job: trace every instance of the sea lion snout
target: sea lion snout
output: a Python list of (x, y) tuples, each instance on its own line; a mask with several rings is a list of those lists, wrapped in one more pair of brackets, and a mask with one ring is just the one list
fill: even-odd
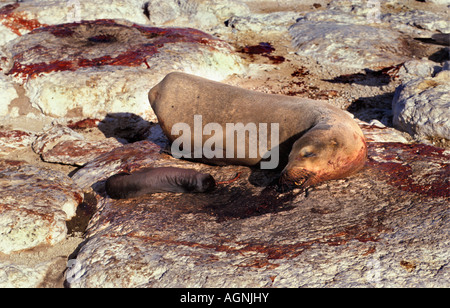
[(294, 168), (290, 169), (285, 169), (280, 177), (278, 185), (278, 189), (282, 191), (286, 191), (291, 190), (295, 188), (305, 189), (316, 184), (316, 175), (314, 172), (301, 168)]

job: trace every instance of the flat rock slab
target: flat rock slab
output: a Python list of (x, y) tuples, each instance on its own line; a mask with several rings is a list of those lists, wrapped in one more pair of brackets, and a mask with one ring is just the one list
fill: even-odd
[(166, 154), (160, 154), (161, 150), (161, 147), (150, 141), (141, 141), (121, 147), (99, 156), (74, 174), (72, 178), (79, 187), (86, 191), (90, 190), (92, 188), (95, 190), (96, 185), (102, 181), (113, 175), (124, 171), (131, 172), (141, 168), (156, 166), (162, 166), (169, 163), (178, 161)]
[(73, 22), (79, 22), (82, 20), (93, 20), (105, 18), (110, 18), (125, 19), (135, 23), (144, 24), (148, 21), (144, 13), (143, 5), (144, 1), (126, 0), (99, 0), (95, 2), (84, 0), (69, 1), (65, 0), (45, 0), (43, 1), (23, 1), (19, 3), (0, 4), (0, 30), (3, 35), (0, 35), (0, 45), (10, 40), (27, 33), (35, 29), (49, 25)]
[(378, 69), (395, 65), (407, 61), (411, 56), (410, 48), (406, 41), (398, 32), (387, 29), (383, 29), (365, 25), (359, 25), (343, 23), (331, 21), (313, 21), (302, 19), (289, 28), (290, 33), (293, 39), (293, 44), (296, 49), (298, 54), (311, 57), (320, 63), (325, 65), (329, 64), (344, 67), (351, 69)]
[(83, 199), (83, 193), (70, 178), (62, 173), (48, 169), (39, 168), (19, 161), (8, 161), (2, 160), (0, 166), (0, 252), (8, 254), (12, 252), (28, 249), (43, 245), (53, 245), (65, 239), (67, 232), (66, 221), (75, 216), (76, 209)]
[(118, 147), (122, 147), (122, 144), (114, 138), (109, 138), (101, 140), (95, 141), (86, 140), (84, 136), (67, 127), (60, 125), (55, 125), (40, 135), (33, 143), (33, 150), (40, 155), (43, 160), (47, 162), (65, 164), (78, 166), (82, 166), (91, 161), (103, 153), (107, 153)]
[(182, 71), (217, 80), (222, 80), (232, 74), (242, 72), (240, 61), (229, 44), (201, 31), (188, 28), (159, 28), (142, 26), (125, 21), (103, 20), (95, 20), (42, 27), (34, 30), (6, 44), (4, 57), (0, 57), (0, 66), (4, 74), (14, 77), (15, 81), (24, 86), (26, 95), (30, 100), (32, 106), (46, 115), (54, 117), (85, 118), (103, 118), (108, 114), (126, 111), (140, 116), (149, 121), (157, 121), (148, 103), (147, 92), (167, 74), (173, 71)]
[(117, 149), (103, 160), (82, 169), (75, 175), (78, 181), (107, 167), (121, 170), (143, 163), (142, 156), (133, 161), (133, 155), (139, 147), (151, 149), (153, 162), (145, 161), (144, 166), (165, 162), (179, 167), (192, 168), (210, 173), (218, 180), (231, 179), (240, 171), (240, 177), (235, 181), (218, 186), (213, 192), (206, 194), (156, 194), (125, 200), (112, 200), (105, 196), (101, 183), (108, 175), (97, 176), (88, 181), (96, 190), (100, 199), (99, 210), (92, 219), (87, 230), (87, 241), (70, 265), (66, 280), (71, 287), (355, 287), (369, 286), (384, 287), (450, 286), (449, 190), (450, 152), (432, 146), (377, 142), (369, 143), (370, 158), (364, 170), (352, 178), (322, 184), (307, 194), (295, 192), (278, 193), (267, 184), (277, 175), (238, 166), (217, 167), (166, 158), (157, 152), (157, 147), (148, 142), (124, 146), (121, 155)]
[(7, 155), (14, 151), (14, 150), (26, 148), (30, 146), (36, 137), (34, 133), (21, 130), (0, 130), (0, 155)]

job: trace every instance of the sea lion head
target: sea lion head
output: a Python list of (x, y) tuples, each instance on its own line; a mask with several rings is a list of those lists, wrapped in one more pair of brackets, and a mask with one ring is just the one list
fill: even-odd
[(315, 127), (306, 133), (293, 144), (286, 167), (283, 170), (280, 179), (280, 184), (283, 190), (287, 189), (298, 188), (305, 189), (327, 180), (338, 179), (343, 178), (359, 170), (364, 166), (367, 155), (367, 150), (365, 141), (362, 133), (353, 127), (348, 127), (344, 122), (343, 124), (327, 125), (323, 125)]

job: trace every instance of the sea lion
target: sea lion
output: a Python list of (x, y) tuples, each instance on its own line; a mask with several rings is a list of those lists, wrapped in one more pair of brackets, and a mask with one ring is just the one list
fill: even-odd
[(191, 169), (187, 169), (171, 167), (161, 167), (157, 168), (148, 168), (142, 169), (133, 173), (119, 173), (108, 178), (105, 185), (106, 191), (109, 196), (114, 199), (120, 199), (136, 197), (141, 195), (162, 192), (173, 192), (177, 193), (196, 192), (205, 192), (214, 188), (216, 183), (213, 177), (209, 174), (201, 173)]
[[(367, 156), (367, 149), (363, 133), (357, 124), (348, 113), (323, 101), (315, 101), (309, 99), (261, 93), (232, 86), (183, 73), (174, 72), (169, 74), (158, 84), (149, 91), (149, 100), (164, 133), (172, 143), (172, 152), (175, 144), (180, 145), (180, 123), (192, 128), (189, 136), (191, 142), (186, 142), (180, 150), (188, 158), (211, 164), (236, 164), (257, 167), (262, 167), (270, 155), (279, 154), (279, 161), (276, 167), (281, 171), (280, 182), (289, 187), (307, 188), (323, 181), (342, 178), (358, 171), (364, 166)], [(228, 143), (229, 138), (236, 136), (234, 131), (224, 133), (229, 124), (242, 123), (241, 128), (257, 127), (259, 139), (251, 138), (250, 128), (244, 132), (248, 138)], [(250, 152), (251, 145), (261, 145), (261, 136), (266, 138), (266, 151)], [(279, 125), (270, 128), (274, 131), (278, 130), (278, 138), (267, 138), (271, 133), (261, 131), (268, 128), (270, 123)], [(211, 147), (216, 155), (201, 153), (206, 148)], [(245, 156), (240, 155), (238, 147), (245, 147)], [(222, 132), (211, 137), (213, 131), (221, 128)], [(199, 118), (203, 134), (195, 131), (199, 126)]]

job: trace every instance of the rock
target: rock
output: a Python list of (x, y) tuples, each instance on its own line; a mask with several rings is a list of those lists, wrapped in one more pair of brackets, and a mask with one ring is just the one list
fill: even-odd
[(397, 33), (390, 30), (382, 29), (364, 25), (356, 25), (325, 21), (315, 22), (302, 19), (291, 27), (289, 31), (293, 39), (293, 43), (299, 55), (311, 57), (323, 65), (331, 64), (337, 66), (360, 70), (365, 68), (378, 69), (395, 65), (408, 60), (411, 54), (407, 42)]
[(94, 142), (92, 141), (79, 140), (71, 141), (66, 141), (59, 143), (49, 151), (42, 154), (42, 159), (47, 162), (67, 164), (68, 165), (82, 166), (91, 161), (101, 154), (109, 152), (115, 148), (122, 146), (122, 144), (113, 138), (109, 138), (104, 140)]
[(182, 1), (172, 0), (153, 0), (146, 3), (146, 7), (147, 15), (151, 24), (157, 26), (167, 25), (174, 26), (180, 26), (185, 27), (186, 25), (203, 30), (208, 31), (218, 28), (223, 27), (225, 21), (231, 17), (237, 15), (246, 15), (250, 14), (249, 8), (242, 1), (230, 0), (225, 1), (221, 0), (208, 1), (204, 0), (186, 0)]
[[(14, 99), (18, 97), (17, 92), (14, 87), (12, 81), (8, 77), (3, 74), (2, 73), (0, 69), (0, 93), (3, 93), (0, 97), (0, 116), (7, 116), (9, 113), (10, 104)], [(1, 34), (1, 29), (0, 32)]]
[(25, 33), (41, 26), (41, 24), (34, 19), (30, 18), (28, 14), (24, 12), (18, 13), (14, 11), (20, 7), (20, 3), (9, 3), (11, 4), (1, 5), (0, 8), (0, 45), (2, 45), (11, 40), (12, 40)]
[(65, 141), (83, 140), (85, 138), (81, 134), (77, 133), (71, 129), (67, 127), (60, 125), (55, 125), (50, 128), (42, 133), (33, 143), (33, 149), (35, 153), (40, 154), (45, 153), (51, 150), (58, 144)]
[(271, 32), (286, 33), (289, 27), (295, 23), (297, 18), (299, 17), (299, 13), (295, 12), (291, 12), (278, 12), (263, 14), (264, 13), (256, 14), (252, 14), (244, 16), (234, 16), (227, 20), (225, 23), (226, 26), (234, 30), (241, 31), (258, 32), (256, 33), (265, 32)]
[(405, 83), (411, 80), (419, 78), (431, 77), (442, 70), (442, 67), (436, 63), (432, 61), (424, 59), (419, 60), (411, 60), (404, 63), (397, 74), (404, 84)]
[(0, 155), (7, 155), (14, 151), (14, 150), (26, 148), (30, 146), (36, 137), (33, 133), (25, 131), (19, 130), (0, 130)]
[(41, 264), (40, 266), (34, 267), (19, 266), (15, 264), (11, 263), (0, 263), (0, 288), (22, 288), (37, 287), (42, 280), (43, 275), (47, 272), (49, 264)]
[(429, 31), (428, 33), (436, 31), (446, 33), (450, 33), (450, 26), (448, 22), (448, 15), (445, 13), (433, 12), (418, 10), (413, 10), (405, 12), (397, 13), (394, 14), (390, 13), (384, 14), (381, 18), (382, 21), (388, 23), (395, 29), (402, 31), (408, 32), (412, 34), (422, 35), (426, 33), (425, 31)]
[(351, 5), (352, 4), (348, 3), (344, 6), (342, 1), (332, 1), (327, 8), (327, 10), (322, 10), (309, 12), (304, 15), (303, 19), (311, 21), (326, 21), (353, 24), (367, 25), (376, 24), (378, 20), (368, 18), (368, 14), (372, 11), (366, 4), (368, 3), (364, 0), (365, 4), (360, 3)]
[(46, 276), (56, 264), (59, 260), (52, 260), (50, 261), (42, 262), (34, 266), (30, 266), (26, 265), (18, 264), (11, 262), (0, 262), (0, 288), (35, 288), (40, 287), (45, 280)]
[(358, 0), (333, 0), (328, 5), (326, 10), (322, 10), (309, 12), (305, 15), (305, 20), (318, 21), (331, 21), (363, 25), (377, 25), (385, 28), (394, 29), (413, 35), (432, 35), (435, 31), (448, 32), (448, 28), (447, 15), (444, 10), (440, 12), (412, 9), (398, 1)]
[(42, 245), (53, 245), (65, 239), (67, 231), (66, 221), (75, 216), (76, 207), (84, 200), (82, 193), (72, 180), (62, 173), (48, 169), (38, 168), (19, 161), (0, 161), (0, 194), (0, 252), (8, 254), (12, 252), (31, 248)]
[(415, 79), (399, 86), (396, 90), (392, 105), (394, 126), (399, 129), (407, 132), (419, 140), (430, 139), (439, 139), (444, 138), (450, 140), (450, 78), (450, 71), (446, 70), (439, 73), (434, 77), (430, 77)]
[(377, 120), (373, 120), (369, 123), (360, 121), (359, 124), (363, 132), (367, 142), (382, 142), (386, 143), (389, 142), (404, 143), (408, 143), (408, 140), (403, 136), (401, 132), (397, 131), (397, 130), (386, 126)]
[(160, 154), (161, 148), (157, 145), (149, 141), (143, 141), (125, 145), (122, 147), (115, 149), (108, 153), (101, 155), (89, 163), (83, 168), (79, 170), (72, 176), (72, 180), (80, 187), (87, 192), (92, 187), (114, 174), (124, 171), (131, 172), (137, 166), (141, 168), (155, 166), (161, 158), (169, 159), (168, 154)]
[(217, 80), (221, 80), (232, 74), (242, 72), (239, 58), (233, 54), (232, 48), (226, 43), (198, 30), (170, 28), (153, 28), (140, 26), (126, 22), (117, 22), (110, 20), (93, 21), (52, 26), (37, 29), (9, 43), (6, 48), (10, 57), (1, 61), (4, 71), (13, 76), (18, 83), (23, 83), (32, 105), (46, 115), (56, 117), (103, 118), (109, 113), (131, 112), (151, 121), (156, 119), (148, 103), (147, 91), (171, 71), (183, 71)]
[(0, 46), (10, 40), (43, 26), (66, 23), (79, 22), (83, 20), (112, 19), (121, 19), (140, 24), (147, 24), (148, 20), (144, 13), (144, 0), (101, 0), (93, 2), (86, 0), (45, 0), (41, 1), (28, 1), (21, 3), (13, 3), (0, 7), (0, 28), (3, 38), (0, 34)]
[[(425, 57), (441, 62), (448, 58), (448, 48), (437, 53), (438, 45), (420, 43), (412, 38), (430, 38), (449, 27), (445, 0), (428, 0), (431, 4), (405, 0), (334, 0), (330, 1), (258, 0), (149, 0), (70, 0), (0, 1), (0, 155), (31, 154), (24, 159), (35, 162), (35, 155), (26, 148), (40, 135), (35, 147), (42, 149), (41, 156), (49, 161), (83, 165), (70, 180), (67, 176), (20, 162), (4, 161), (0, 163), (0, 237), (0, 287), (49, 287), (49, 276), (60, 279), (68, 257), (66, 284), (72, 287), (138, 286), (147, 287), (450, 287), (449, 220), (449, 151), (421, 144), (407, 144), (409, 136), (389, 127), (392, 118), (391, 99), (397, 83), (397, 64), (407, 61), (398, 74), (404, 86), (419, 79), (426, 82), (415, 85), (414, 99), (445, 84), (439, 65), (423, 60), (408, 60)], [(234, 73), (241, 75), (227, 81), (253, 88), (293, 95), (319, 95), (342, 106), (349, 106), (370, 123), (360, 123), (368, 141), (370, 153), (366, 168), (351, 178), (325, 183), (307, 192), (276, 192), (268, 185), (278, 175), (236, 166), (210, 166), (174, 159), (164, 153), (167, 140), (161, 133), (147, 99), (148, 90), (174, 69), (221, 81)], [(113, 174), (153, 166), (177, 166), (210, 173), (223, 183), (210, 194), (157, 194), (126, 200), (110, 200), (104, 192), (104, 180)], [(196, 28), (229, 40), (244, 51), (259, 46), (271, 46), (285, 62), (279, 65), (267, 64), (269, 53), (258, 55), (236, 54), (228, 44), (198, 30), (165, 28), (175, 26)], [(82, 232), (90, 217), (98, 201), (99, 208), (90, 222), (84, 242), (79, 238), (64, 251), (60, 248), (76, 236), (60, 241), (68, 231)], [(76, 218), (66, 223), (73, 206), (62, 207), (81, 198), (81, 193), (86, 191), (91, 208), (78, 207)], [(287, 31), (294, 28), (305, 40), (302, 46), (289, 47)], [(65, 124), (54, 132), (45, 131), (46, 136), (29, 132), (42, 132), (43, 125), (51, 122)], [(241, 57), (252, 71), (242, 74)], [(74, 170), (70, 167), (53, 165), (55, 169)], [(430, 111), (429, 126), (436, 111)], [(411, 100), (405, 91), (400, 97)], [(448, 117), (444, 110), (439, 116)]]
[(435, 3), (437, 4), (450, 5), (450, 0), (425, 0), (425, 2)]
[(60, 125), (56, 125), (45, 132), (36, 139), (33, 144), (33, 150), (42, 157), (43, 161), (54, 163), (59, 163), (71, 165), (82, 166), (91, 161), (101, 154), (107, 153), (118, 147), (122, 147), (122, 144), (114, 138), (108, 138), (104, 140), (92, 141), (85, 139), (83, 135), (79, 134), (67, 127)]
[(437, 4), (442, 5), (450, 5), (450, 0), (425, 0), (425, 2)]
[[(242, 173), (237, 180), (217, 188), (209, 194), (157, 194), (124, 200), (116, 200), (100, 197), (99, 210), (88, 225), (87, 240), (75, 258), (71, 259), (66, 281), (70, 287), (404, 287), (420, 286), (425, 287), (449, 286), (450, 260), (448, 229), (450, 225), (448, 202), (450, 195), (450, 184), (442, 180), (442, 175), (449, 172), (450, 152), (432, 146), (369, 142), (369, 162), (361, 173), (349, 179), (329, 182), (317, 187), (307, 195), (290, 192), (281, 194), (266, 186), (272, 175), (237, 166), (216, 167), (180, 161), (185, 166), (211, 173), (216, 178), (231, 178), (237, 171)], [(137, 166), (142, 159), (133, 160), (130, 144), (116, 151), (115, 164), (112, 155), (84, 167), (84, 175), (99, 174), (99, 165), (123, 165), (123, 159), (127, 159), (129, 165)]]
[(64, 283), (64, 272), (66, 268), (68, 258), (82, 241), (82, 239), (74, 236), (66, 238), (66, 240), (51, 247), (38, 247), (30, 250), (13, 253), (8, 255), (0, 254), (0, 288), (62, 288)]

